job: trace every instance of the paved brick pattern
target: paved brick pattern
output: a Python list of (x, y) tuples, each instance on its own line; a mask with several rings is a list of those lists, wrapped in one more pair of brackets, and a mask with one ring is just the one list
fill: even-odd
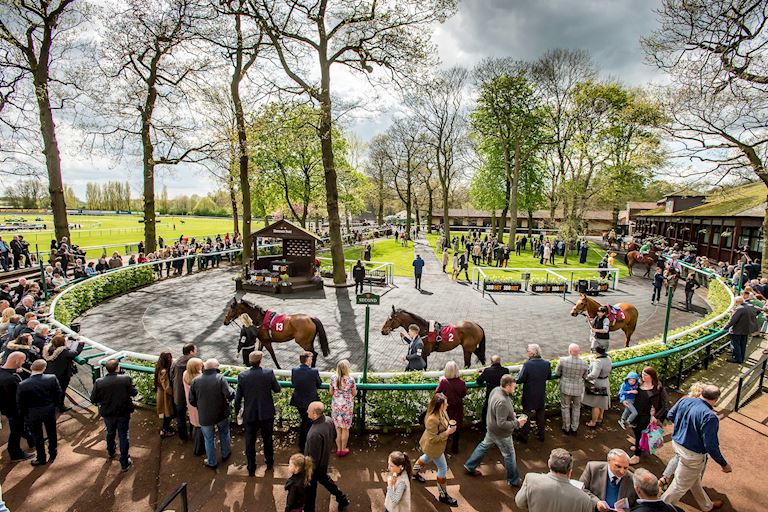
[[(383, 294), (381, 306), (371, 306), (370, 364), (373, 371), (399, 370), (405, 367), (402, 358), (406, 351), (397, 334), (382, 336), (380, 330), (393, 305), (442, 322), (475, 321), (485, 329), (487, 336), (487, 356), (497, 352), (508, 362), (524, 359), (526, 343), (540, 343), (546, 357), (554, 357), (564, 353), (568, 344), (574, 341), (588, 348), (588, 330), (583, 319), (568, 316), (572, 305), (556, 295), (495, 294), (483, 296), (465, 284), (451, 281), (449, 276), (443, 274), (435, 255), (426, 244), (417, 243), (415, 249), (426, 261), (421, 293), (415, 289), (412, 279), (396, 277), (393, 289), (373, 289)], [(177, 356), (183, 343), (196, 342), (204, 357), (217, 357), (224, 363), (234, 363), (238, 328), (221, 324), (229, 302), (234, 295), (234, 269), (222, 269), (180, 278), (174, 278), (113, 299), (89, 311), (82, 319), (82, 333), (113, 347), (153, 353), (169, 349)], [(365, 307), (355, 305), (354, 288), (327, 288), (317, 291), (284, 296), (278, 295), (246, 294), (245, 299), (272, 310), (289, 313), (306, 313), (321, 319), (327, 331), (331, 348), (331, 355), (318, 361), (319, 368), (331, 369), (341, 358), (349, 359), (356, 370), (362, 367), (364, 347), (363, 338)], [(664, 308), (650, 305), (650, 281), (636, 277), (621, 282), (618, 290), (609, 293), (601, 300), (612, 303), (630, 302), (639, 308), (641, 324), (633, 337), (637, 341), (661, 333), (664, 321)], [(299, 345), (290, 342), (275, 345), (277, 357), (283, 369), (295, 365)], [(679, 298), (674, 298), (671, 327), (692, 323), (697, 317), (681, 310), (682, 290), (678, 289)], [(429, 356), (430, 369), (439, 368), (450, 359), (463, 363), (461, 350)], [(612, 334), (612, 347), (623, 346), (624, 335), (620, 332)], [(480, 366), (473, 355), (472, 366)], [(695, 303), (706, 306), (698, 296)], [(569, 294), (569, 300), (575, 300), (576, 294)]]

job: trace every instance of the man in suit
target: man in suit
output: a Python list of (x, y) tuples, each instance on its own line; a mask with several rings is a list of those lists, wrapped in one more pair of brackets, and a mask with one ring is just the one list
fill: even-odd
[(183, 442), (189, 440), (189, 428), (186, 417), (187, 413), (187, 405), (183, 381), (183, 374), (190, 359), (197, 356), (197, 348), (194, 344), (190, 343), (183, 346), (182, 351), (183, 356), (176, 360), (172, 366), (170, 377), (172, 385), (176, 416), (177, 429), (179, 437)]
[[(37, 456), (32, 462), (33, 466), (43, 465), (54, 460), (57, 455), (56, 408), (61, 392), (59, 383), (55, 376), (44, 374), (47, 364), (44, 359), (38, 359), (31, 364), (31, 376), (19, 384), (17, 392), (17, 400), (20, 414), (24, 417), (24, 421), (34, 440)], [(43, 425), (48, 439), (49, 454), (46, 460), (45, 440), (43, 433)]]
[(501, 379), (503, 375), (509, 374), (509, 369), (501, 365), (501, 357), (498, 355), (492, 355), (490, 359), (491, 366), (483, 369), (477, 379), (477, 385), (484, 385), (486, 389), (485, 399), (482, 412), (481, 421), (484, 425), (486, 421), (489, 397), (491, 393), (495, 388), (499, 387)]
[(522, 487), (515, 496), (515, 503), (522, 510), (533, 512), (593, 512), (594, 506), (588, 495), (574, 486), (570, 482), (573, 465), (573, 459), (570, 453), (562, 448), (557, 448), (551, 451), (548, 462), (550, 473), (546, 474), (529, 472), (524, 479)]
[(19, 269), (23, 249), (20, 241), (18, 236), (14, 235), (10, 243), (10, 247), (12, 255), (13, 261), (13, 265), (15, 271)]
[[(551, 374), (551, 366), (549, 361), (542, 358), (540, 346), (536, 344), (529, 344), (527, 348), (528, 361), (524, 363), (516, 380), (517, 384), (523, 384), (522, 401), (522, 412), (534, 411), (537, 428), (537, 436), (540, 441), (544, 441), (545, 433), (545, 410), (546, 384)], [(530, 422), (527, 422), (522, 428), (518, 439), (523, 443), (527, 443), (530, 431)]]
[(634, 489), (638, 497), (637, 503), (631, 508), (631, 512), (682, 512), (682, 509), (664, 502), (658, 496), (658, 479), (649, 471), (640, 467), (632, 475)]
[(569, 356), (560, 359), (556, 368), (556, 374), (560, 379), (559, 386), (561, 403), (562, 423), (562, 430), (567, 435), (576, 435), (579, 426), (581, 399), (584, 392), (584, 380), (588, 373), (588, 365), (579, 357), (580, 349), (578, 344), (573, 343), (569, 345)]
[(26, 355), (22, 352), (11, 352), (0, 370), (0, 413), (8, 419), (10, 430), (7, 447), (12, 462), (27, 460), (32, 457), (31, 453), (24, 452), (21, 448), (20, 441), (23, 436), (27, 439), (28, 444), (32, 445), (32, 439), (24, 430), (24, 419), (19, 413), (17, 402), (17, 392), (21, 379), (19, 372), (26, 360)]
[(107, 375), (96, 380), (89, 401), (99, 406), (99, 412), (104, 421), (106, 429), (106, 441), (108, 458), (113, 459), (116, 453), (115, 438), (119, 437), (121, 471), (126, 472), (131, 467), (132, 461), (129, 456), (129, 439), (128, 435), (130, 420), (130, 416), (134, 410), (132, 397), (137, 396), (138, 392), (130, 376), (120, 374), (119, 361), (115, 359), (111, 359), (106, 362)]
[(311, 367), (313, 356), (311, 352), (304, 352), (299, 356), (300, 362), (300, 366), (291, 370), (291, 381), (294, 387), (290, 402), (290, 405), (296, 407), (301, 418), (301, 422), (299, 434), (299, 447), (301, 452), (304, 452), (307, 434), (312, 424), (312, 422), (307, 413), (307, 409), (310, 403), (319, 401), (319, 397), (317, 391), (321, 385), (321, 381), (319, 371)]
[(249, 356), (250, 369), (239, 374), (235, 400), (235, 414), (239, 413), (243, 399), (245, 400), (243, 419), (245, 430), (245, 450), (249, 476), (255, 476), (256, 464), (256, 436), (260, 431), (264, 450), (264, 454), (267, 470), (271, 470), (274, 463), (273, 436), (273, 429), (275, 410), (273, 398), (271, 393), (279, 393), (281, 388), (272, 370), (260, 368), (264, 353), (260, 351), (252, 351)]
[(338, 487), (328, 474), (328, 470), (331, 450), (335, 447), (336, 430), (332, 419), (324, 415), (324, 405), (317, 400), (308, 405), (307, 413), (312, 423), (306, 439), (306, 448), (303, 453), (313, 459), (315, 466), (310, 484), (306, 491), (306, 501), (304, 507), (304, 512), (315, 512), (315, 505), (318, 483), (322, 484), (336, 499), (338, 504), (338, 510), (342, 511), (348, 507), (350, 503), (347, 497)]
[(633, 483), (632, 476), (629, 470), (629, 455), (622, 449), (613, 449), (608, 452), (607, 461), (592, 461), (588, 462), (579, 480), (584, 483), (584, 489), (591, 498), (598, 512), (607, 512), (615, 507), (616, 502), (626, 498), (630, 507), (636, 503), (637, 497)]

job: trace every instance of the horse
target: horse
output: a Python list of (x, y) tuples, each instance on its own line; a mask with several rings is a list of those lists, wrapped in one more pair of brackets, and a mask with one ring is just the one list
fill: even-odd
[(266, 311), (257, 305), (253, 305), (244, 300), (239, 301), (234, 298), (224, 319), (224, 325), (228, 325), (243, 313), (247, 313), (258, 328), (259, 350), (265, 348), (270, 354), (277, 368), (281, 369), (272, 347), (272, 343), (280, 343), (293, 340), (306, 351), (312, 352), (313, 356), (312, 367), (316, 365), (317, 353), (314, 348), (314, 341), (317, 336), (319, 340), (323, 356), (327, 357), (330, 353), (327, 336), (323, 325), (319, 319), (303, 314), (285, 315), (281, 322), (275, 324), (271, 330), (263, 326), (263, 322)]
[(454, 325), (455, 335), (442, 340), (438, 343), (428, 340), (429, 323), (420, 316), (401, 309), (395, 309), (393, 304), (392, 312), (383, 325), (381, 331), (382, 335), (388, 335), (394, 330), (401, 327), (407, 330), (409, 325), (414, 324), (419, 325), (419, 333), (424, 343), (424, 348), (422, 355), (426, 363), (430, 352), (446, 352), (461, 346), (464, 353), (464, 360), (465, 368), (470, 368), (471, 358), (473, 353), (484, 366), (486, 362), (485, 352), (486, 342), (485, 332), (480, 325), (470, 321), (462, 321)]
[[(624, 311), (625, 319), (611, 324), (610, 331), (623, 330), (626, 336), (625, 347), (630, 346), (631, 337), (637, 326), (638, 315), (638, 311), (633, 305), (626, 303), (620, 303), (615, 306)], [(582, 293), (581, 292), (580, 297), (571, 310), (570, 315), (574, 317), (584, 313), (591, 322), (597, 314), (597, 310), (602, 304)]]
[(633, 276), (632, 270), (633, 266), (638, 263), (646, 266), (646, 271), (643, 277), (649, 277), (651, 268), (657, 263), (658, 257), (656, 254), (656, 249), (653, 247), (647, 255), (643, 255), (637, 250), (633, 250), (626, 253), (624, 259), (629, 271), (630, 276)]

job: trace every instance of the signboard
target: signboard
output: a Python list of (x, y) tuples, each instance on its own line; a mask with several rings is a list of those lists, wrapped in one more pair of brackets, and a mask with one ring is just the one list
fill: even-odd
[(356, 304), (361, 305), (380, 305), (380, 296), (376, 294), (368, 292), (369, 293), (364, 293), (356, 295)]

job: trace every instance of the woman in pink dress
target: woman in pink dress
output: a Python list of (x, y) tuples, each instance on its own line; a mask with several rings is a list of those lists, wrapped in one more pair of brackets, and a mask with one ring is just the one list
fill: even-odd
[(194, 455), (203, 455), (205, 452), (204, 441), (200, 427), (198, 411), (196, 407), (192, 406), (189, 402), (189, 394), (192, 381), (202, 373), (203, 367), (203, 361), (199, 358), (191, 358), (188, 361), (182, 377), (190, 423), (193, 427), (193, 435), (192, 435)]
[(336, 375), (332, 376), (330, 382), (330, 393), (332, 397), (331, 408), (332, 416), (336, 429), (337, 456), (342, 457), (347, 455), (351, 452), (347, 447), (349, 436), (349, 430), (352, 424), (354, 405), (354, 398), (357, 393), (355, 382), (350, 376), (350, 364), (348, 360), (342, 360), (337, 365)]

